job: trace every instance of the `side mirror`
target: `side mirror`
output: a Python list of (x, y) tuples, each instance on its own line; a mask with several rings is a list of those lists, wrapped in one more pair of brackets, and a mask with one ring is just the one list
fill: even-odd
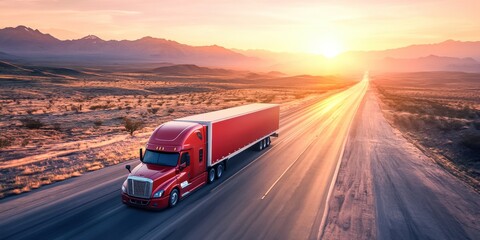
[(139, 150), (140, 154), (140, 159), (142, 163), (144, 158), (143, 152), (143, 150), (141, 147)]
[(186, 168), (187, 167), (187, 163), (182, 163), (179, 165), (179, 169), (180, 171)]
[(131, 172), (131, 166), (130, 165), (126, 165), (125, 167), (129, 172), (130, 174)]

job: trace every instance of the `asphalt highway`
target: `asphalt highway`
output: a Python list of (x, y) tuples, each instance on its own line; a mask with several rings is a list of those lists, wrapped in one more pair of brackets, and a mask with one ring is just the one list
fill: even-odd
[(122, 204), (120, 198), (120, 187), (128, 173), (123, 166), (130, 164), (134, 165), (140, 160), (134, 160), (86, 174), (80, 177), (71, 179), (25, 194), (0, 200), (0, 239), (316, 239), (320, 237), (327, 207), (329, 192), (333, 185), (346, 142), (351, 123), (368, 87), (368, 75), (362, 81), (343, 91), (310, 101), (303, 105), (281, 110), (280, 137), (272, 140), (272, 145), (260, 153), (249, 149), (233, 158), (229, 163), (229, 169), (221, 179), (191, 194), (180, 202), (175, 208), (158, 211), (151, 211), (128, 207)]

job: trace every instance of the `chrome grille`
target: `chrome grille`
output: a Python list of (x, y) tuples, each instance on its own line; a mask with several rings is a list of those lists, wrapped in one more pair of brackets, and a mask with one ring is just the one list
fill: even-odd
[(153, 181), (151, 179), (132, 176), (131, 175), (128, 179), (128, 195), (141, 198), (150, 198), (150, 197), (152, 190), (152, 185)]

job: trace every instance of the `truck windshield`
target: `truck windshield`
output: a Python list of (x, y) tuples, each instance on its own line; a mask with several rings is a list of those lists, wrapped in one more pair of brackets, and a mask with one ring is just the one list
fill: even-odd
[(176, 166), (178, 161), (179, 155), (179, 153), (156, 152), (150, 150), (146, 150), (143, 161), (145, 163), (160, 165), (167, 166)]

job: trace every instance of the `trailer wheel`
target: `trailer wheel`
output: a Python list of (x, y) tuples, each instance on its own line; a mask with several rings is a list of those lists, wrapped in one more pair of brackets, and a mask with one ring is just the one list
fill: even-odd
[(209, 169), (208, 174), (208, 183), (210, 183), (214, 182), (216, 174), (215, 173), (215, 167), (214, 169), (213, 167)]
[(257, 145), (257, 147), (258, 151), (259, 151), (263, 150), (263, 145), (262, 141), (259, 141)]
[(264, 150), (267, 146), (267, 142), (266, 138), (262, 140), (263, 144), (263, 145)]
[(267, 147), (270, 146), (271, 142), (271, 141), (270, 137), (267, 137), (267, 139), (266, 137)]
[(224, 167), (223, 163), (219, 163), (216, 168), (216, 178), (219, 179), (222, 177), (223, 173)]
[(173, 207), (178, 203), (179, 199), (179, 191), (175, 188), (171, 191), (169, 199), (169, 206), (172, 207)]

